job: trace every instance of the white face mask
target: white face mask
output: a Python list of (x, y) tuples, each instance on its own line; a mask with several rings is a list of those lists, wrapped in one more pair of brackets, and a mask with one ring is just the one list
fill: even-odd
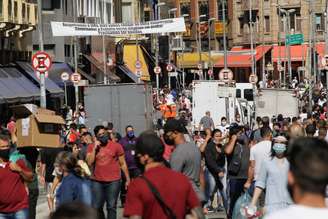
[(227, 124), (226, 121), (222, 121), (221, 124), (223, 126), (225, 126)]

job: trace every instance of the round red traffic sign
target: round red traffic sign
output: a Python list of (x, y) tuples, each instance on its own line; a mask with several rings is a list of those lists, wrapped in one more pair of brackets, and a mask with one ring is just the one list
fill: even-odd
[(233, 72), (229, 69), (222, 69), (219, 73), (219, 80), (224, 81), (229, 81), (233, 79)]
[(80, 82), (81, 80), (81, 75), (80, 74), (75, 72), (75, 73), (72, 74), (70, 78), (73, 83), (76, 84)]
[(32, 57), (32, 66), (34, 70), (39, 72), (42, 73), (46, 72), (47, 71), (51, 68), (52, 63), (51, 58), (48, 54), (44, 52), (38, 51)]
[(154, 71), (156, 74), (160, 74), (161, 72), (161, 67), (157, 66), (155, 68), (154, 66)]
[(138, 59), (135, 63), (135, 67), (136, 69), (140, 69), (142, 66), (142, 64)]
[(208, 75), (211, 76), (213, 75), (213, 70), (209, 69), (208, 71)]
[(67, 72), (63, 72), (61, 75), (62, 82), (63, 81), (68, 81), (69, 79), (69, 74)]
[(253, 84), (256, 84), (258, 82), (258, 78), (256, 74), (251, 74), (249, 77), (249, 82)]
[(170, 72), (173, 70), (173, 66), (170, 64), (169, 63), (166, 67), (166, 69), (169, 73)]

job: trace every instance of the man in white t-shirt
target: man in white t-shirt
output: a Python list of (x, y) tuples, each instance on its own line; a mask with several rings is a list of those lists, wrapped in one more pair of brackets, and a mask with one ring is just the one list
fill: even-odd
[(265, 126), (260, 129), (260, 131), (262, 139), (259, 143), (255, 144), (250, 150), (250, 162), (248, 174), (248, 178), (244, 186), (246, 189), (250, 188), (251, 184), (255, 181), (256, 181), (260, 171), (261, 166), (263, 161), (270, 158), (271, 153), (272, 139), (272, 132), (270, 128)]
[(328, 208), (325, 202), (325, 197), (326, 187), (328, 183), (328, 144), (323, 140), (316, 138), (299, 138), (293, 142), (289, 149), (288, 156), (289, 156), (290, 168), (288, 175), (288, 187), (295, 204), (285, 209), (272, 214), (265, 217), (265, 219), (328, 219)]

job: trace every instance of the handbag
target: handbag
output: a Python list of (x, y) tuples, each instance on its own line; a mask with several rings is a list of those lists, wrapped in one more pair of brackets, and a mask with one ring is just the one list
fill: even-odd
[(242, 155), (243, 150), (242, 145), (238, 144), (240, 147), (240, 151), (238, 155), (239, 156), (233, 156), (228, 166), (228, 173), (233, 176), (239, 175), (238, 174), (241, 167)]
[(160, 205), (164, 212), (166, 216), (171, 219), (177, 219), (177, 218), (175, 214), (170, 207), (168, 207), (162, 198), (160, 194), (153, 184), (145, 177), (144, 176), (140, 176), (140, 178), (144, 180), (146, 183), (149, 189), (150, 189), (157, 201)]

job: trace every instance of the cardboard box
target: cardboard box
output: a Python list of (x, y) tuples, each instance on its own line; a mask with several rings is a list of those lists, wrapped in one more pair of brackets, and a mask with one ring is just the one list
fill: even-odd
[(54, 111), (49, 110), (40, 108), (32, 104), (26, 104), (13, 107), (13, 111), (16, 118), (17, 136), (17, 147), (27, 147), (31, 146), (38, 147), (49, 147), (53, 148), (58, 147), (63, 147), (60, 140), (60, 134), (61, 125), (65, 123), (64, 119), (60, 116), (56, 115)]

